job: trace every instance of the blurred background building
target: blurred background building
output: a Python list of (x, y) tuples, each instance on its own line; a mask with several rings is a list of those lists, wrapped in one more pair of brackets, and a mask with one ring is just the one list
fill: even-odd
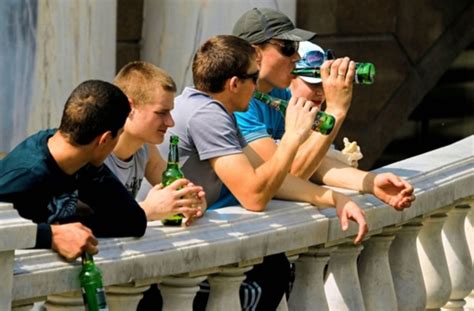
[(234, 23), (243, 12), (254, 7), (271, 7), (285, 12), (298, 26), (319, 33), (315, 41), (326, 49), (331, 48), (340, 56), (347, 55), (357, 61), (373, 62), (377, 69), (376, 84), (369, 86), (356, 86), (351, 110), (336, 141), (336, 145), (341, 146), (343, 136), (357, 141), (365, 155), (360, 167), (367, 169), (377, 167), (449, 144), (474, 133), (474, 3), (469, 0), (445, 1), (441, 0), (383, 1), (364, 0), (354, 1), (329, 0), (76, 0), (5, 0), (0, 2), (0, 37), (3, 47), (0, 57), (0, 152), (7, 152), (28, 135), (42, 128), (58, 126), (65, 98), (77, 84), (84, 80), (93, 78), (111, 81), (118, 69), (131, 60), (144, 59), (169, 71), (177, 83), (179, 92), (185, 85), (191, 85), (191, 65), (193, 53), (200, 44), (212, 35), (230, 33)]

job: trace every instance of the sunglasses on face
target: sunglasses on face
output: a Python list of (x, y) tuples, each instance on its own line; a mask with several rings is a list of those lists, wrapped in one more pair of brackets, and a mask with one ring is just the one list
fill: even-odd
[(284, 40), (280, 41), (268, 41), (268, 43), (279, 47), (279, 50), (282, 55), (289, 57), (294, 55), (298, 50), (299, 46), (299, 42), (295, 41)]
[(256, 72), (252, 73), (244, 73), (239, 75), (238, 77), (241, 79), (252, 79), (252, 81), (255, 85), (256, 84), (258, 79), (259, 73), (258, 69)]
[(315, 50), (311, 51), (308, 52), (301, 56), (301, 59), (297, 62), (305, 66), (306, 67), (320, 67), (323, 63), (323, 62), (327, 60), (331, 60), (336, 58), (336, 56), (333, 50), (328, 49), (328, 50), (323, 53), (323, 52)]

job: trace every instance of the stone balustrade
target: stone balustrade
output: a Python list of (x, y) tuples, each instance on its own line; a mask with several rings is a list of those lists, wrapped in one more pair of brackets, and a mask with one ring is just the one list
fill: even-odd
[[(474, 135), (452, 145), (381, 168), (377, 172), (392, 171), (410, 181), (415, 188), (417, 199), (410, 209), (398, 212), (371, 196), (352, 192), (347, 192), (365, 210), (370, 232), (361, 245), (354, 246), (351, 241), (358, 228), (353, 223), (346, 232), (341, 231), (334, 209), (319, 208), (303, 203), (273, 200), (264, 213), (249, 212), (239, 207), (230, 207), (210, 212), (187, 228), (163, 227), (160, 222), (151, 222), (143, 238), (100, 239), (100, 253), (95, 256), (96, 263), (102, 271), (110, 310), (134, 310), (143, 292), (156, 282), (163, 295), (163, 310), (191, 310), (193, 298), (201, 281), (208, 279), (211, 289), (207, 310), (240, 310), (238, 288), (245, 274), (266, 255), (285, 252), (296, 262), (296, 280), (288, 303), (282, 301), (278, 310), (468, 310), (474, 310), (473, 273), (473, 250), (474, 158), (473, 153)], [(66, 262), (50, 250), (23, 250), (32, 246), (35, 236), (35, 225), (19, 217), (10, 204), (0, 204), (0, 257), (2, 284), (0, 288), (0, 310), (30, 310), (35, 302), (41, 302), (49, 310), (83, 310), (78, 281), (80, 261)]]

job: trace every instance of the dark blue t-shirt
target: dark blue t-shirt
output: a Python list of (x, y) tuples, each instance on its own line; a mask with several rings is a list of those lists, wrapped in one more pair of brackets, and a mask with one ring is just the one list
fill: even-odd
[[(36, 248), (51, 248), (51, 229), (49, 224), (80, 221), (91, 229), (96, 236), (138, 236), (143, 235), (146, 228), (146, 218), (142, 209), (128, 193), (124, 187), (105, 165), (97, 167), (87, 164), (71, 176), (62, 171), (50, 153), (47, 144), (49, 138), (57, 131), (51, 130), (41, 131), (22, 142), (4, 158), (0, 162), (0, 201), (12, 203), (22, 217), (29, 219), (38, 224)], [(93, 211), (92, 215), (82, 217), (76, 214), (76, 208), (78, 199), (89, 205)]]

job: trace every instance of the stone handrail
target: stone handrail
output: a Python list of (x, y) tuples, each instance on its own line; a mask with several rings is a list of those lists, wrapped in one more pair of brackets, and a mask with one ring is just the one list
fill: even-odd
[[(320, 310), (420, 310), (444, 307), (460, 311), (464, 305), (474, 308), (472, 260), (473, 246), (473, 211), (466, 217), (474, 200), (474, 135), (452, 145), (381, 168), (375, 172), (391, 171), (409, 180), (415, 188), (417, 198), (412, 207), (402, 212), (395, 211), (372, 196), (346, 191), (365, 210), (370, 232), (362, 245), (354, 246), (351, 241), (358, 228), (354, 223), (343, 233), (333, 209), (316, 208), (308, 204), (275, 200), (270, 203), (266, 211), (261, 213), (248, 212), (238, 206), (211, 211), (188, 228), (163, 227), (159, 222), (151, 222), (143, 238), (100, 239), (100, 253), (95, 256), (96, 263), (102, 271), (110, 310), (134, 310), (142, 294), (150, 284), (158, 283), (163, 296), (163, 310), (191, 310), (192, 300), (200, 282), (207, 278), (212, 288), (207, 310), (239, 310), (238, 287), (245, 272), (267, 255), (285, 252), (291, 260), (296, 260), (296, 280), (288, 305), (283, 300), (278, 310)], [(18, 250), (33, 246), (35, 225), (18, 217), (11, 205), (0, 204), (0, 260), (4, 282), (0, 290), (0, 310), (29, 310), (35, 301), (44, 301), (48, 310), (78, 310), (82, 309), (78, 278), (80, 262), (66, 262), (53, 252), (46, 250)]]

